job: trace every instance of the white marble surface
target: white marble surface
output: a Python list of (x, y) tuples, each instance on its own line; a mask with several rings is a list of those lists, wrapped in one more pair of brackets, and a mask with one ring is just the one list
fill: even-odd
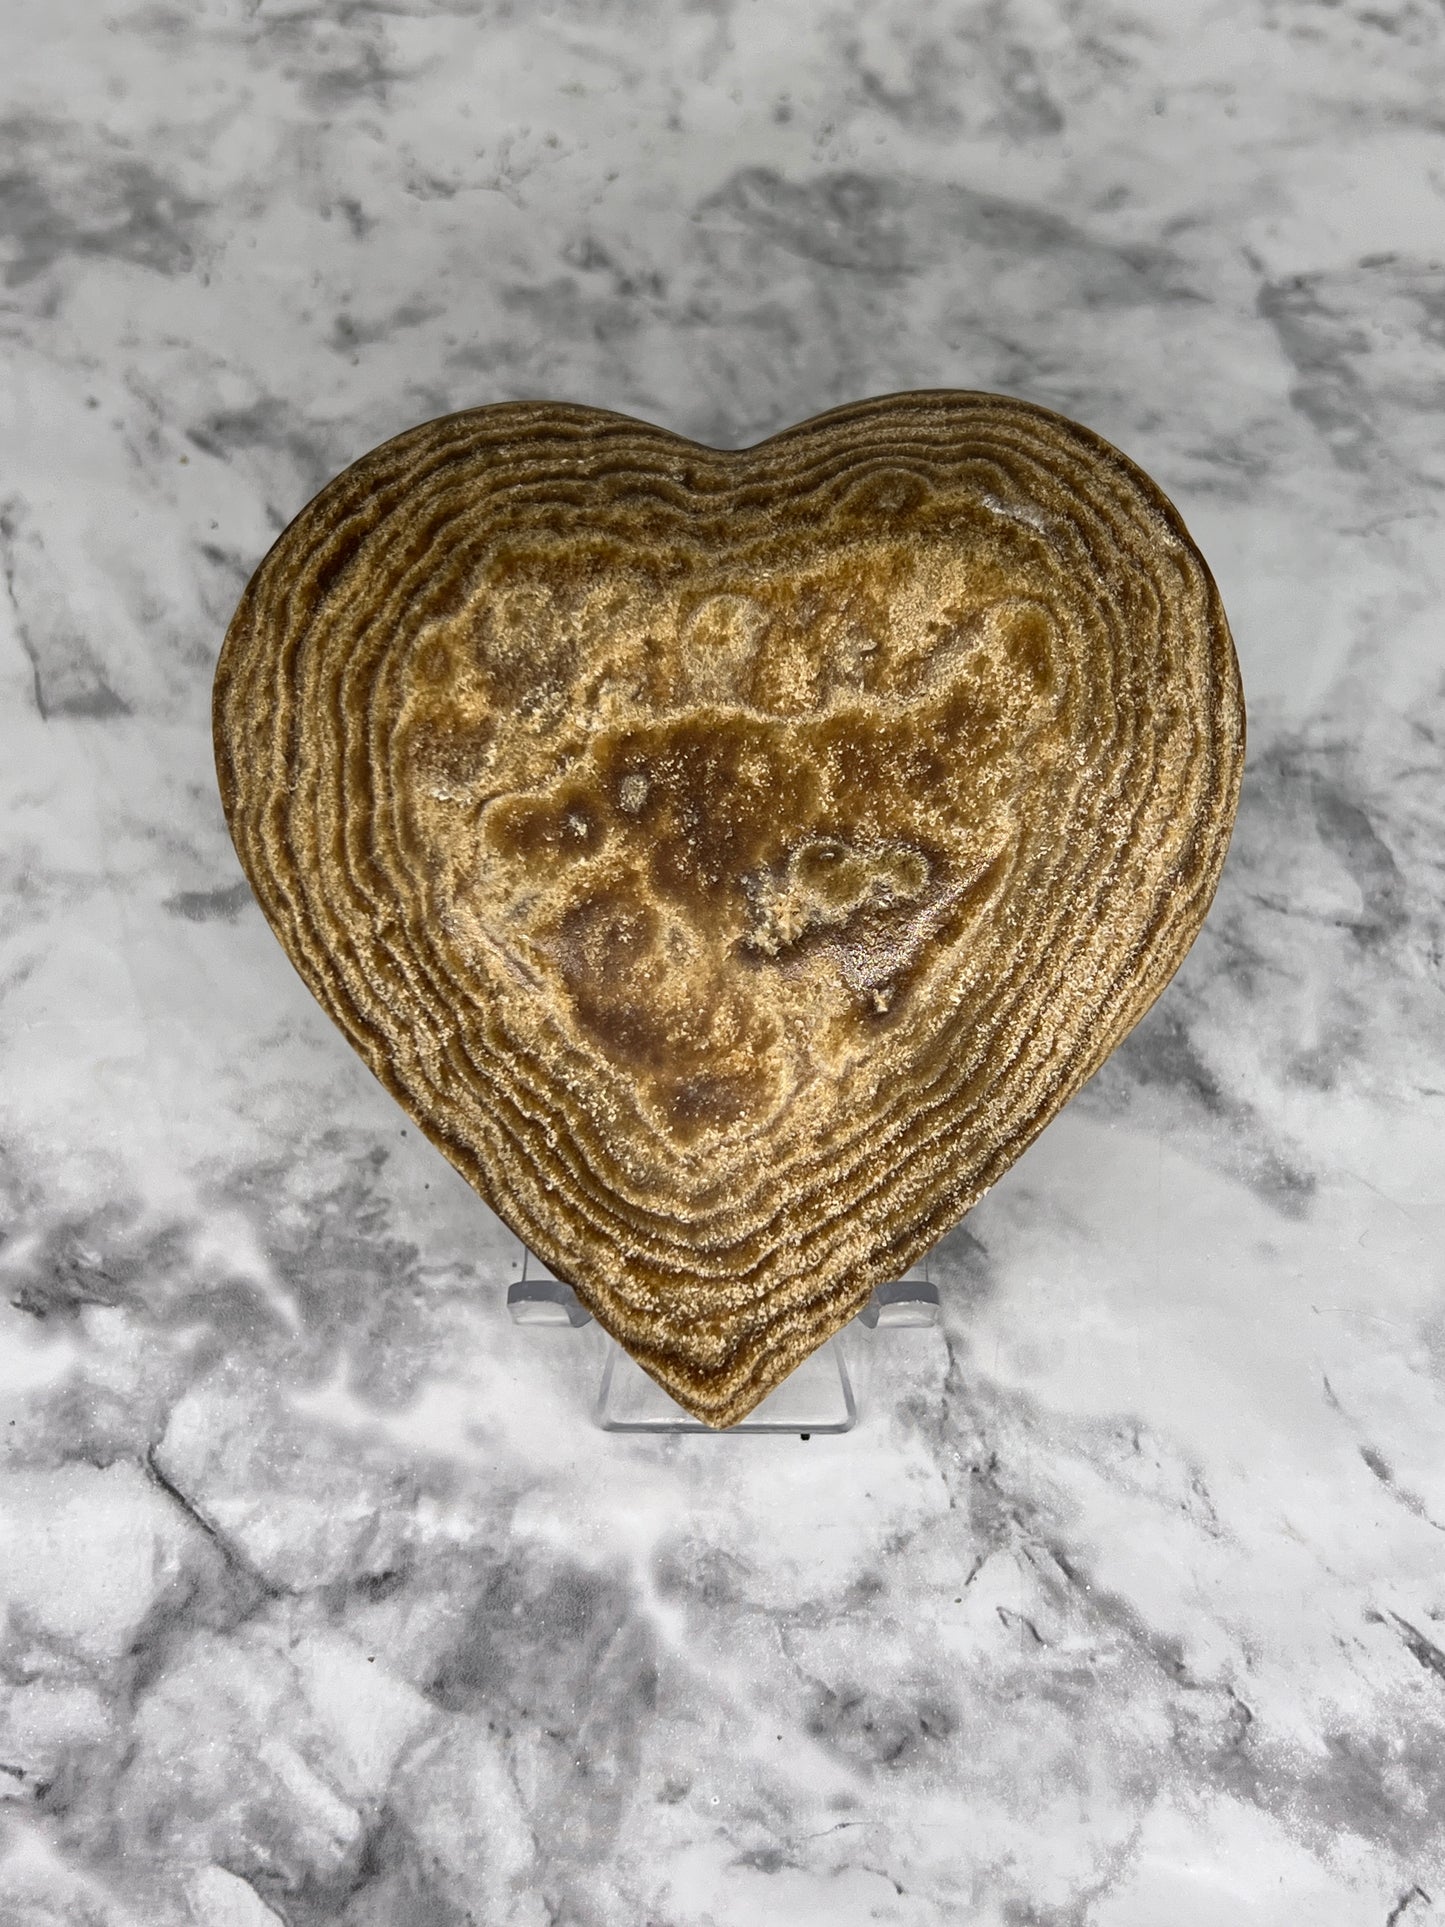
[[(0, 758), (0, 1451), (0, 1918), (7, 1927), (863, 1927), (1414, 1927), (1445, 1919), (1445, 617), (1445, 19), (1436, 0), (777, 0), (163, 4), (7, 0), (0, 23), (4, 351)], [(373, 1084), (293, 975), (240, 880), (213, 789), (207, 693), (224, 621), (267, 541), (331, 472), (389, 433), (458, 405), (537, 393), (611, 405), (717, 442), (743, 442), (856, 395), (927, 385), (995, 386), (1063, 408), (1115, 439), (1171, 491), (1215, 567), (1236, 631), (1252, 710), (1251, 765), (1229, 870), (1203, 938), (1151, 1018), (940, 1253), (947, 1329), (873, 1344), (862, 1424), (845, 1439), (632, 1440), (589, 1429), (587, 1339), (514, 1331), (500, 1305), (501, 1230)]]

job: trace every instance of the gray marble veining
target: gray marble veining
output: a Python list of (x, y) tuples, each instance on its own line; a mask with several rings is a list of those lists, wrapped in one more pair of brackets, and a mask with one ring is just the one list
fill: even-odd
[[(11, 0), (0, 26), (3, 435), (0, 439), (0, 1590), (0, 1920), (15, 1927), (811, 1927), (1416, 1927), (1445, 1917), (1445, 26), (1433, 0), (786, 0), (138, 4)], [(1210, 923), (1167, 996), (1087, 1090), (935, 1256), (945, 1323), (868, 1349), (858, 1429), (837, 1439), (651, 1440), (592, 1430), (593, 1341), (506, 1322), (504, 1233), (370, 1080), (294, 977), (241, 882), (216, 801), (207, 722), (211, 665), (242, 582), (276, 532), (329, 474), (388, 434), (455, 406), (528, 394), (579, 399), (736, 445), (857, 395), (931, 385), (1002, 387), (1085, 419), (1159, 477), (1213, 563), (1236, 631), (1251, 706), (1251, 762), (1231, 860)]]

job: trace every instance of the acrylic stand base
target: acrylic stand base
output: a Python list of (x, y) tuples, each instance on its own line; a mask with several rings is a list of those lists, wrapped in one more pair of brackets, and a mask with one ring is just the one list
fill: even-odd
[[(668, 1434), (696, 1433), (710, 1437), (786, 1433), (807, 1437), (848, 1432), (857, 1422), (858, 1404), (841, 1333), (812, 1353), (741, 1422), (720, 1434), (687, 1414), (614, 1342), (600, 1333), (605, 1350), (594, 1413), (595, 1421), (604, 1432)], [(515, 1324), (581, 1330), (594, 1324), (591, 1316), (569, 1287), (546, 1270), (532, 1253), (519, 1245), (507, 1294), (508, 1310)], [(848, 1330), (871, 1334), (902, 1326), (930, 1326), (938, 1323), (939, 1299), (925, 1263), (875, 1292)]]

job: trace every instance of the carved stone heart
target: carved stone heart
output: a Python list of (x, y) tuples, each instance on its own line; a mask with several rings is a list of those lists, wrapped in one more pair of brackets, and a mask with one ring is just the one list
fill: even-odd
[(1141, 1016), (1181, 961), (1207, 910), (1227, 847), (1241, 772), (1245, 725), (1235, 657), (1217, 591), (1176, 512), (1146, 476), (1094, 434), (1041, 409), (993, 395), (941, 392), (883, 398), (831, 412), (744, 452), (719, 452), (612, 413), (545, 403), (480, 408), (426, 424), (376, 449), (327, 486), (278, 539), (243, 595), (216, 672), (215, 727), (221, 794), (242, 864), (289, 958), (377, 1076), (482, 1196), (677, 1401), (713, 1426), (733, 1423), (974, 1205)]

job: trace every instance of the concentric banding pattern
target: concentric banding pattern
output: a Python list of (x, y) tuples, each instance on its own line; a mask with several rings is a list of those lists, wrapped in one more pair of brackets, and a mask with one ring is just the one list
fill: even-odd
[(438, 420), (383, 445), (330, 484), (287, 529), (256, 573), (231, 625), (216, 678), (215, 723), (221, 791), (242, 865), (293, 963), (378, 1076), (494, 1208), (680, 1402), (715, 1425), (733, 1422), (974, 1204), (1149, 1006), (1188, 949), (1215, 890), (1237, 798), (1245, 730), (1236, 662), (1216, 588), (1175, 512), (1147, 477), (1087, 430), (1005, 397), (944, 393), (887, 398), (832, 412), (746, 452), (712, 451), (619, 416), (543, 403), (485, 408)]

